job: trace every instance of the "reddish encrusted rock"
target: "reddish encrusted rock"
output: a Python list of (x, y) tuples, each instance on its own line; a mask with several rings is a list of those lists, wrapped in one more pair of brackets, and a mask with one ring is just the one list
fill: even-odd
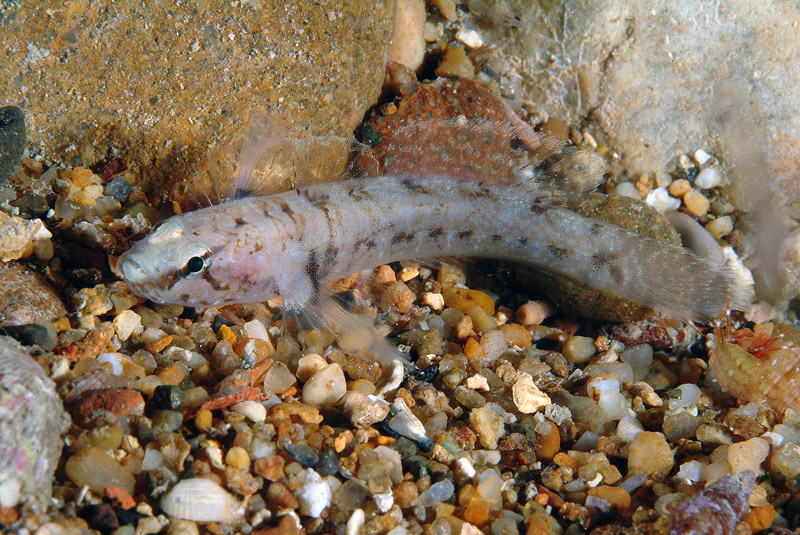
[(127, 388), (106, 388), (88, 392), (74, 405), (72, 413), (76, 424), (82, 427), (92, 427), (115, 422), (120, 418), (129, 414), (142, 414), (144, 406), (144, 400), (142, 394), (135, 390)]

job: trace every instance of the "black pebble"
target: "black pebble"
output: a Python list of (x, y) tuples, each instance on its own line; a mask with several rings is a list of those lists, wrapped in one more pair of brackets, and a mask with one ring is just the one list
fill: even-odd
[(415, 479), (419, 479), (429, 474), (428, 463), (428, 459), (422, 456), (416, 455), (404, 460), (403, 458), (402, 463), (403, 471), (411, 474)]
[(45, 197), (35, 194), (25, 194), (10, 202), (10, 205), (19, 209), (22, 216), (29, 218), (39, 218), (46, 214), (50, 208), (50, 207)]
[(12, 337), (24, 346), (38, 346), (45, 350), (50, 351), (57, 345), (57, 335), (55, 330), (55, 326), (50, 323), (33, 323), (21, 325), (0, 327), (0, 334)]
[(81, 510), (80, 516), (87, 522), (90, 527), (105, 533), (111, 532), (120, 526), (119, 520), (111, 505), (103, 503), (99, 504), (88, 505)]
[(0, 108), (0, 184), (8, 184), (8, 178), (12, 175), (15, 168), (23, 155), (26, 143), (26, 130), (23, 110), (15, 106), (7, 106)]
[(323, 477), (336, 474), (338, 472), (340, 465), (339, 461), (333, 450), (327, 448), (320, 456), (319, 461), (316, 466), (316, 470), (319, 475)]
[(122, 176), (118, 175), (111, 179), (104, 187), (104, 194), (109, 195), (113, 197), (122, 204), (126, 202), (133, 188), (129, 182)]
[(118, 520), (121, 525), (136, 525), (140, 519), (147, 515), (139, 513), (134, 510), (121, 510), (116, 513)]
[(219, 314), (215, 316), (212, 324), (212, 328), (215, 333), (218, 332), (222, 325), (226, 325), (226, 326), (230, 327), (235, 325), (235, 323), (227, 319), (223, 316)]
[(158, 385), (153, 392), (153, 401), (157, 408), (173, 410), (177, 409), (182, 405), (184, 398), (184, 393), (178, 386), (170, 385)]
[(295, 444), (291, 443), (290, 444), (286, 444), (285, 449), (296, 461), (305, 466), (314, 468), (320, 462), (320, 456), (315, 449), (303, 443), (299, 443)]
[(432, 382), (438, 374), (438, 366), (434, 365), (431, 365), (423, 369), (419, 370), (417, 377), (420, 381), (428, 383)]

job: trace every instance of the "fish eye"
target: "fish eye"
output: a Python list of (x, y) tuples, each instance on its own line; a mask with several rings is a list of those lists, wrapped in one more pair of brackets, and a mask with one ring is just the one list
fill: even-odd
[(186, 266), (186, 270), (191, 274), (195, 274), (201, 272), (205, 266), (205, 263), (202, 257), (194, 256), (188, 260)]

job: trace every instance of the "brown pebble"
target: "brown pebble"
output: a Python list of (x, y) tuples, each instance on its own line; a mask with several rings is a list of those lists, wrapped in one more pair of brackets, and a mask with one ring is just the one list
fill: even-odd
[(269, 485), (266, 494), (267, 499), (272, 506), (276, 508), (283, 508), (296, 509), (300, 506), (298, 501), (287, 487), (281, 483), (277, 482), (274, 482)]
[(280, 517), (280, 519), (275, 527), (262, 528), (257, 530), (252, 531), (251, 535), (303, 535), (305, 532), (297, 526), (297, 523), (292, 515), (286, 514)]
[[(561, 439), (558, 427), (547, 419), (543, 424), (537, 425), (537, 434), (538, 444), (535, 451), (538, 460), (549, 461), (553, 459), (556, 454), (560, 449), (560, 445)], [(544, 433), (539, 433), (539, 431), (546, 426), (549, 426)]]
[(153, 353), (158, 353), (162, 351), (168, 347), (172, 343), (173, 339), (173, 335), (168, 335), (156, 341), (146, 345), (145, 348), (148, 352)]
[(284, 470), (285, 460), (280, 455), (275, 455), (255, 460), (253, 467), (255, 473), (271, 481), (278, 481), (284, 478)]
[(404, 509), (410, 507), (412, 503), (418, 496), (418, 490), (416, 484), (412, 481), (404, 481), (395, 486), (393, 490), (393, 494), (395, 502), (400, 508)]
[(471, 61), (462, 47), (455, 47), (448, 50), (435, 70), (435, 75), (443, 77), (448, 77), (457, 76), (463, 78), (472, 79), (474, 76), (474, 67)]
[(623, 488), (606, 485), (600, 485), (588, 490), (588, 495), (597, 497), (605, 500), (617, 509), (624, 510), (630, 508), (631, 499), (630, 494)]

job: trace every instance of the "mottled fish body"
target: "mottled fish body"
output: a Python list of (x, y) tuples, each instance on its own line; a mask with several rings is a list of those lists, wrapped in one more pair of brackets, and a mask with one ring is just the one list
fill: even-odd
[(683, 248), (642, 237), (618, 227), (586, 218), (556, 205), (534, 189), (517, 186), (489, 185), (440, 176), (410, 177), (386, 176), (319, 184), (278, 195), (247, 198), (172, 217), (121, 257), (118, 268), (133, 292), (158, 302), (198, 307), (261, 301), (279, 297), (298, 309), (316, 301), (325, 282), (393, 261), (441, 257), (487, 257), (512, 261), (581, 281), (595, 288), (625, 297), (655, 310), (681, 319), (708, 320), (723, 312), (728, 297), (733, 308), (742, 308), (748, 303), (748, 291), (727, 268), (702, 259)]

